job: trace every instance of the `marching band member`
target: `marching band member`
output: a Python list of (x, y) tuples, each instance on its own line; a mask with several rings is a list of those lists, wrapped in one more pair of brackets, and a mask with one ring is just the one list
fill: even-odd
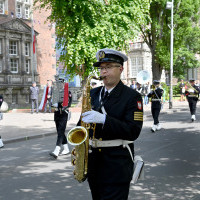
[(162, 89), (159, 87), (160, 83), (160, 81), (156, 80), (153, 81), (153, 87), (156, 89), (151, 90), (149, 94), (148, 93), (148, 98), (151, 98), (152, 103), (151, 106), (151, 112), (153, 117), (154, 123), (151, 129), (152, 132), (156, 132), (154, 131), (159, 130), (161, 129), (161, 126), (159, 122), (159, 116), (162, 104), (161, 100), (163, 93), (163, 89)]
[[(82, 121), (85, 123), (96, 123), (95, 136), (96, 140), (90, 140), (91, 152), (89, 152), (88, 163), (88, 180), (92, 195), (93, 200), (101, 200), (105, 199), (124, 200), (128, 199), (130, 183), (133, 175), (133, 169), (134, 147), (133, 141), (137, 139), (141, 131), (143, 122), (143, 114), (142, 97), (138, 92), (123, 84), (120, 78), (123, 68), (123, 63), (127, 61), (128, 57), (121, 52), (106, 48), (98, 51), (96, 55), (98, 62), (94, 63), (94, 67), (98, 67), (105, 87), (97, 87), (91, 90), (91, 103), (94, 110), (85, 112), (82, 115)], [(95, 141), (99, 141), (96, 144)]]
[(195, 85), (195, 81), (194, 79), (190, 79), (189, 83), (190, 83), (189, 87), (187, 84), (186, 86), (187, 88), (185, 92), (186, 97), (188, 101), (191, 115), (191, 118), (192, 122), (196, 120), (196, 115), (195, 117), (196, 111), (196, 105), (199, 97), (199, 93), (200, 91), (199, 87)]
[(70, 153), (68, 146), (67, 139), (65, 135), (65, 131), (67, 123), (69, 110), (69, 107), (71, 107), (72, 99), (72, 95), (70, 91), (68, 91), (68, 84), (63, 81), (65, 80), (60, 78), (59, 81), (63, 83), (63, 87), (62, 91), (64, 94), (62, 99), (60, 99), (58, 103), (56, 103), (53, 105), (51, 106), (55, 107), (54, 115), (54, 119), (56, 126), (57, 133), (57, 137), (56, 146), (53, 152), (50, 153), (50, 157), (51, 156), (56, 159), (57, 159), (61, 149), (61, 147), (62, 145), (64, 149), (63, 150), (61, 153), (61, 155), (65, 155), (69, 153)]

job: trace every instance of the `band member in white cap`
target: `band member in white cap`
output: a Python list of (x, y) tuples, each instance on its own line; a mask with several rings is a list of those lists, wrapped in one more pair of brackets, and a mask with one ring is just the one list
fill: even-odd
[(191, 118), (192, 122), (196, 120), (196, 115), (195, 117), (196, 111), (196, 107), (199, 96), (199, 94), (200, 90), (198, 86), (195, 85), (195, 79), (190, 79), (190, 85), (186, 85), (187, 87), (186, 91), (185, 92), (186, 97), (188, 101), (191, 115)]
[[(105, 87), (101, 86), (91, 90), (91, 103), (94, 110), (82, 113), (82, 121), (86, 123), (96, 123), (95, 137), (99, 144), (94, 144), (94, 140), (90, 139), (91, 152), (89, 152), (88, 171), (88, 180), (93, 199), (96, 200), (110, 199), (117, 200), (128, 200), (129, 188), (133, 173), (134, 146), (133, 141), (137, 139), (141, 131), (143, 123), (143, 116), (142, 97), (138, 92), (123, 84), (120, 78), (123, 68), (123, 63), (128, 60), (127, 56), (121, 52), (106, 48), (98, 51), (96, 55), (98, 61), (93, 65), (99, 68)], [(90, 136), (92, 139), (92, 132)]]
[(159, 88), (160, 82), (161, 81), (155, 80), (153, 82), (153, 87), (149, 94), (148, 93), (148, 98), (151, 98), (152, 103), (151, 106), (151, 112), (153, 117), (154, 123), (151, 129), (152, 132), (156, 132), (154, 131), (159, 130), (161, 129), (161, 126), (159, 122), (159, 116), (161, 108), (162, 103), (161, 99), (163, 94), (163, 89)]

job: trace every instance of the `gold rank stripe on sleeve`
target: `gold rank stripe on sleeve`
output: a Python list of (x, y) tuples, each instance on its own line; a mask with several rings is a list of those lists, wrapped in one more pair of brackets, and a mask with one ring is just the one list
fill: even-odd
[(139, 121), (143, 121), (143, 112), (134, 112), (134, 120)]

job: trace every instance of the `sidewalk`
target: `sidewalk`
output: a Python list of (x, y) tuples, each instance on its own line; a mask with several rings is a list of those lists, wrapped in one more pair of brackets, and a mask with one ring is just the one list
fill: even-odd
[[(4, 112), (3, 120), (0, 121), (0, 136), (1, 136), (4, 143), (4, 144), (19, 141), (27, 140), (35, 138), (43, 137), (56, 134), (56, 129), (54, 121), (54, 114), (52, 113), (48, 113), (30, 114), (30, 110), (19, 110), (15, 109), (11, 111), (13, 112), (5, 113)], [(161, 115), (164, 114), (168, 113), (168, 114), (179, 111), (180, 110), (188, 110), (189, 112), (188, 104), (186, 101), (184, 102), (173, 102), (173, 109), (169, 109), (169, 103), (165, 103), (162, 112), (161, 110)], [(66, 131), (68, 131), (76, 125), (80, 117), (81, 112), (81, 108), (73, 107), (75, 108), (70, 108), (72, 115), (70, 121), (68, 121)], [(144, 105), (144, 121), (146, 119), (145, 118), (151, 116), (151, 104), (147, 104), (149, 105)]]

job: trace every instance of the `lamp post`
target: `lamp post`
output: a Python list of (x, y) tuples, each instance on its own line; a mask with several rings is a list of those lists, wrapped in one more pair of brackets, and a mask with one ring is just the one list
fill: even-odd
[(167, 4), (166, 9), (170, 9), (171, 11), (171, 28), (170, 26), (171, 31), (170, 44), (170, 87), (169, 102), (169, 109), (172, 109), (172, 105), (173, 93), (172, 81), (173, 75), (173, 14), (174, 0), (171, 1), (173, 2), (167, 2)]
[(30, 44), (31, 48), (31, 55), (32, 59), (31, 60), (31, 64), (32, 78), (32, 82), (36, 81), (35, 80), (34, 73), (34, 54), (33, 50), (34, 46), (33, 48), (34, 42), (34, 33), (33, 18), (33, 5), (31, 5), (31, 10), (30, 14), (31, 22), (31, 46)]

